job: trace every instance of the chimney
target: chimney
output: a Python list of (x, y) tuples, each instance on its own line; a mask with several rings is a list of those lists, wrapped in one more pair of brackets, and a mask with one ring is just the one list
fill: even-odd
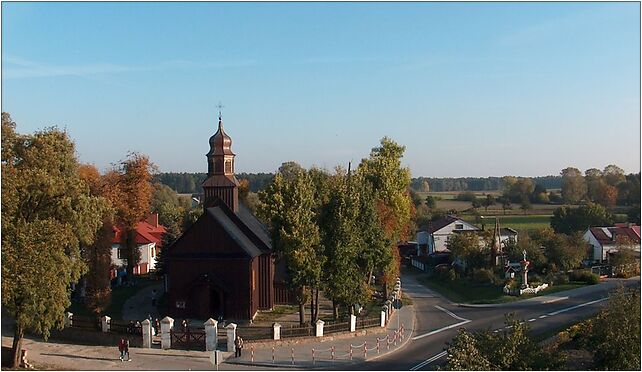
[(159, 223), (159, 217), (158, 213), (150, 213), (147, 218), (147, 222), (154, 227), (158, 227)]

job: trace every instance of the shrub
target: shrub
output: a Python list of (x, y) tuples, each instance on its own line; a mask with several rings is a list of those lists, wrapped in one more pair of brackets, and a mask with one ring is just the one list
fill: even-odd
[(571, 280), (575, 281), (584, 282), (590, 285), (599, 283), (600, 279), (598, 275), (593, 273), (588, 270), (576, 270), (572, 272), (571, 272), (570, 276)]
[(482, 268), (480, 269), (474, 269), (472, 275), (474, 281), (481, 284), (489, 284), (496, 285), (500, 280), (495, 274), (492, 269), (486, 269)]
[(440, 267), (436, 267), (435, 274), (435, 275), (438, 280), (445, 281), (453, 281), (457, 279), (457, 275), (455, 271), (452, 267), (442, 266), (438, 266)]
[(569, 282), (569, 278), (567, 274), (565, 273), (558, 273), (553, 276), (553, 284), (559, 285), (564, 284), (568, 284)]

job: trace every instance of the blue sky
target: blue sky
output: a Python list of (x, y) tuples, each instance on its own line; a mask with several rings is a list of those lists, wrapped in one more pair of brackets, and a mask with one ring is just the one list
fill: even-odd
[(629, 172), (640, 170), (640, 3), (2, 3), (2, 110), (10, 112), (20, 132), (30, 132), (53, 124), (67, 129), (76, 142), (81, 161), (96, 164), (102, 171), (132, 150), (148, 154), (162, 171), (205, 171), (209, 137), (215, 131), (218, 101), (224, 102), (223, 119), (237, 156), (237, 172), (274, 172), (286, 160), (329, 168), (365, 157), (384, 135), (406, 146), (405, 162), (415, 176), (484, 176), (557, 174), (568, 165), (584, 169), (615, 163)]

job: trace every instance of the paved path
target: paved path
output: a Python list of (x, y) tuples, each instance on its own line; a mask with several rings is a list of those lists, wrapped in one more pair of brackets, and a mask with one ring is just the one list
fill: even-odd
[[(355, 335), (350, 333), (320, 338), (308, 338), (284, 340), (275, 347), (275, 364), (272, 363), (272, 350), (273, 342), (246, 342), (242, 358), (231, 358), (232, 353), (224, 353), (225, 362), (219, 366), (219, 370), (278, 369), (291, 368), (300, 369), (321, 368), (326, 369), (337, 368), (342, 369), (355, 363), (361, 363), (365, 360), (374, 360), (379, 357), (401, 349), (408, 343), (414, 322), (413, 306), (406, 306), (394, 314), (386, 328), (371, 328), (365, 335), (362, 330)], [(78, 345), (54, 341), (46, 342), (34, 337), (25, 339), (23, 346), (29, 353), (29, 360), (41, 369), (88, 370), (211, 370), (215, 368), (210, 361), (210, 352), (196, 351), (162, 350), (156, 345), (153, 349), (130, 348), (131, 362), (120, 362), (117, 347)], [(394, 339), (394, 335), (400, 324), (408, 329), (403, 340), (399, 337), (388, 346), (387, 342)], [(12, 339), (9, 332), (1, 338), (3, 347), (11, 347)], [(330, 350), (335, 347), (335, 360), (332, 361)], [(350, 361), (349, 349), (353, 346), (353, 357)], [(292, 365), (292, 349), (294, 349), (295, 361)], [(251, 349), (254, 349), (254, 363), (251, 357)], [(375, 348), (379, 339), (379, 355)], [(316, 349), (313, 360), (312, 349)], [(368, 349), (364, 356), (364, 347)]]
[[(320, 339), (313, 338), (285, 340), (279, 343), (269, 342), (251, 343), (247, 342), (244, 346), (242, 358), (229, 358), (226, 363), (250, 366), (267, 367), (280, 369), (287, 368), (295, 368), (302, 369), (319, 368), (323, 369), (336, 368), (342, 369), (350, 365), (367, 361), (375, 360), (379, 357), (398, 351), (408, 343), (414, 326), (414, 306), (405, 306), (392, 316), (386, 328), (372, 328), (352, 334), (348, 333), (334, 336), (327, 336)], [(398, 331), (401, 328), (406, 328), (402, 338)], [(272, 360), (274, 346), (274, 363)], [(334, 359), (331, 353), (334, 349)]]
[(124, 302), (122, 312), (123, 320), (141, 320), (146, 319), (150, 314), (154, 320), (160, 316), (155, 306), (152, 306), (151, 299), (152, 291), (156, 289), (156, 296), (157, 300), (162, 294), (163, 288), (163, 283), (159, 282), (158, 284), (151, 285), (144, 288), (139, 291)]

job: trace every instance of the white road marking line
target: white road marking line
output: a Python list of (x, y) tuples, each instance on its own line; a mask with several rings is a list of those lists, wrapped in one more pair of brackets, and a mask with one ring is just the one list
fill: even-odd
[(532, 322), (537, 320), (534, 318), (530, 319), (529, 318), (528, 322)]
[(609, 298), (606, 297), (602, 298), (592, 301), (578, 305), (567, 308), (566, 308), (553, 312), (547, 314), (548, 316), (552, 316), (557, 315), (561, 313), (576, 309), (582, 307), (586, 306), (603, 301)]
[(440, 310), (445, 312), (452, 317), (456, 319), (464, 321), (468, 321), (468, 319), (463, 318), (456, 315), (450, 311), (440, 306), (436, 305), (434, 307)]
[(415, 371), (434, 361), (443, 357), (446, 356), (447, 352), (445, 351), (442, 352), (410, 368), (410, 371)]
[(413, 341), (416, 340), (433, 335), (434, 334), (450, 329), (466, 324), (470, 322), (470, 320), (466, 320), (461, 322), (444, 327), (441, 328), (436, 330), (431, 331), (422, 335), (419, 335), (412, 338)]
[(472, 321), (458, 316), (446, 309), (440, 306), (436, 305), (435, 304), (435, 308), (445, 312), (450, 316), (454, 318), (463, 321), (435, 330), (431, 331), (422, 335), (419, 335), (412, 338), (413, 341), (416, 340), (433, 335), (434, 334), (450, 329), (451, 329), (468, 323)]
[(546, 315), (542, 315), (538, 317), (541, 319), (545, 318), (548, 316)]

